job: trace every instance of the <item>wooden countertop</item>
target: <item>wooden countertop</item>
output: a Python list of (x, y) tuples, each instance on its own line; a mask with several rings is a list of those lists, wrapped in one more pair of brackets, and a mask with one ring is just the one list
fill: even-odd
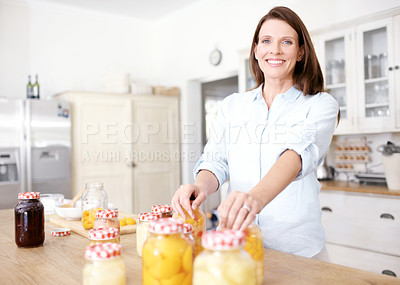
[(354, 182), (342, 181), (330, 180), (332, 181), (320, 181), (321, 186), (321, 190), (330, 190), (343, 191), (352, 192), (365, 193), (382, 195), (395, 196), (400, 196), (400, 191), (396, 191), (388, 190), (387, 186), (373, 185), (367, 185)]
[[(14, 241), (14, 217), (13, 210), (0, 210), (1, 229), (0, 234), (0, 284), (82, 284), (82, 270), (85, 263), (84, 250), (88, 243), (87, 239), (74, 233), (66, 237), (51, 237), (50, 230), (57, 227), (50, 223), (46, 223), (46, 239), (43, 247), (27, 249), (18, 248)], [(392, 277), (359, 270), (271, 250), (264, 249), (265, 277), (263, 284), (294, 284), (298, 285), (307, 284), (336, 284), (400, 284), (400, 279)], [(142, 261), (136, 252), (136, 238), (134, 233), (121, 236), (122, 252), (127, 271), (127, 284), (137, 285), (142, 284)]]

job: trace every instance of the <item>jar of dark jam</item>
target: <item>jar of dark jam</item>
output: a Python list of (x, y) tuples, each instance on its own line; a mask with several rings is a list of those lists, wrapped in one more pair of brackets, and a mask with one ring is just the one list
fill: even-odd
[(45, 225), (44, 208), (43, 204), (39, 200), (40, 196), (40, 192), (27, 192), (23, 193), (18, 194), (19, 203), (15, 206), (14, 210), (15, 218), (15, 242), (18, 247), (33, 247), (42, 246), (44, 242), (45, 237), (44, 226)]

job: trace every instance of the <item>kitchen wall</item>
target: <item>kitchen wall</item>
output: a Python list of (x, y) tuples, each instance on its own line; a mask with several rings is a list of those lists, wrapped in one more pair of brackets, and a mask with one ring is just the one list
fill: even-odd
[[(51, 4), (39, 4), (24, 0), (0, 0), (0, 96), (24, 98), (28, 74), (38, 73), (42, 89), (42, 98), (68, 90), (103, 91), (108, 90), (104, 83), (114, 75), (121, 76), (129, 72), (132, 78), (154, 84), (176, 85), (181, 88), (181, 113), (183, 140), (182, 151), (186, 153), (186, 157), (183, 161), (183, 183), (192, 182), (191, 170), (201, 149), (201, 111), (200, 83), (237, 72), (239, 65), (238, 51), (248, 48), (258, 21), (271, 7), (278, 5), (285, 5), (293, 9), (298, 13), (310, 30), (313, 30), (399, 6), (398, 0), (362, 0), (348, 1), (344, 0), (330, 1), (311, 0), (307, 1), (291, 0), (282, 1), (272, 0), (205, 0), (177, 12), (156, 22), (148, 22)], [(222, 63), (217, 67), (211, 66), (208, 59), (211, 51), (216, 46), (223, 52)]]

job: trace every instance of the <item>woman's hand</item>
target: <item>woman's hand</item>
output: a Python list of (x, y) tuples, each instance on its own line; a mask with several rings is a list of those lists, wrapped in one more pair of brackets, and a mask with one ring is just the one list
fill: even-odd
[[(183, 209), (185, 209), (190, 216), (194, 218), (193, 210), (195, 210), (206, 200), (207, 196), (206, 191), (196, 185), (191, 184), (180, 185), (179, 189), (175, 193), (172, 199), (171, 203), (174, 210), (176, 212), (185, 219), (187, 218)], [(190, 201), (190, 197), (194, 195), (195, 199), (191, 206)]]
[(236, 230), (243, 230), (247, 228), (252, 222), (256, 216), (262, 209), (261, 205), (251, 194), (237, 191), (232, 191), (228, 196), (220, 205), (217, 210), (219, 214), (220, 220), (220, 226), (222, 229), (224, 228)]

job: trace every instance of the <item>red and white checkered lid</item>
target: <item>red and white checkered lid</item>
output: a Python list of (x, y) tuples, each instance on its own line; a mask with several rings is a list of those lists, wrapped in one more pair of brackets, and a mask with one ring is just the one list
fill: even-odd
[(97, 260), (108, 259), (116, 257), (121, 255), (121, 245), (116, 243), (112, 243), (106, 242), (108, 243), (97, 244), (86, 247), (85, 253), (85, 257), (88, 259), (93, 260)]
[(151, 212), (147, 213), (140, 213), (138, 217), (139, 221), (154, 221), (159, 219), (160, 217), (161, 219), (161, 213), (154, 213)]
[(51, 230), (51, 235), (55, 237), (60, 237), (67, 236), (71, 234), (71, 229), (67, 228), (56, 228), (58, 229)]
[(186, 233), (192, 233), (193, 231), (193, 227), (192, 225), (188, 223), (184, 223), (184, 227), (183, 232)]
[(202, 237), (202, 246), (207, 249), (216, 250), (226, 250), (235, 249), (239, 248), (243, 246), (245, 241), (245, 236), (242, 231), (224, 230), (218, 230), (216, 231), (209, 231), (204, 233)]
[(167, 234), (182, 233), (183, 231), (183, 227), (184, 223), (181, 221), (171, 218), (163, 218), (156, 221), (151, 222), (149, 226), (149, 231), (153, 233), (160, 234)]
[(118, 216), (118, 210), (98, 210), (96, 213), (96, 218), (109, 219), (113, 218), (117, 218)]
[(19, 193), (18, 195), (18, 199), (39, 199), (40, 197), (40, 192), (25, 192), (23, 193)]
[(119, 232), (117, 228), (101, 228), (99, 229), (93, 229), (89, 230), (88, 237), (89, 239), (94, 240), (103, 240), (114, 239), (119, 237)]
[(172, 206), (170, 205), (156, 205), (152, 206), (152, 212), (157, 213), (163, 213), (172, 212)]

